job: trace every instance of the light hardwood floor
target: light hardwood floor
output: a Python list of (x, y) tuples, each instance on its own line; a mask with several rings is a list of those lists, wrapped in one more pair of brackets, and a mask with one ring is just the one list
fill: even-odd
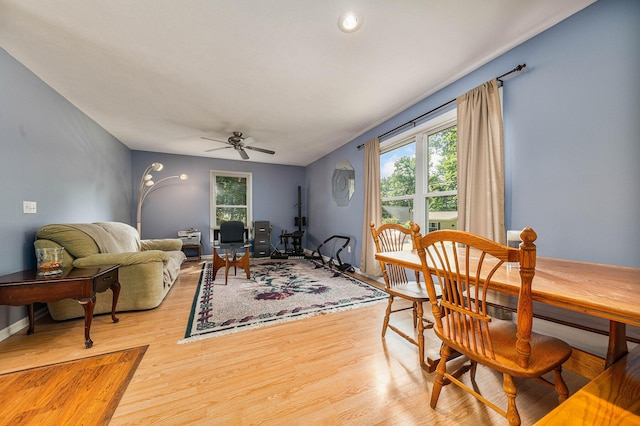
[[(95, 316), (92, 326), (93, 349), (85, 349), (83, 342), (83, 319), (55, 322), (46, 317), (38, 321), (35, 334), (27, 337), (25, 329), (0, 343), (0, 373), (60, 362), (142, 345), (150, 345), (111, 420), (111, 425), (153, 424), (172, 425), (197, 424), (262, 425), (339, 425), (506, 425), (506, 420), (456, 387), (448, 386), (443, 391), (436, 411), (428, 405), (433, 375), (419, 369), (416, 348), (390, 331), (383, 340), (380, 333), (385, 304), (318, 316), (280, 325), (218, 337), (187, 344), (176, 344), (183, 337), (200, 271), (200, 264), (191, 262), (184, 265), (180, 277), (160, 307), (150, 311), (119, 313), (120, 323), (112, 324), (109, 315)], [(517, 381), (519, 410), (524, 424), (532, 424), (557, 405), (556, 395), (540, 384), (532, 381)], [(482, 393), (505, 406), (501, 376), (479, 365), (476, 381)], [(565, 370), (565, 378), (572, 394), (588, 380)], [(438, 342), (429, 329), (426, 333), (428, 354), (437, 355)], [(410, 317), (407, 313), (406, 329), (411, 329)], [(469, 378), (466, 374), (462, 380), (469, 384)]]

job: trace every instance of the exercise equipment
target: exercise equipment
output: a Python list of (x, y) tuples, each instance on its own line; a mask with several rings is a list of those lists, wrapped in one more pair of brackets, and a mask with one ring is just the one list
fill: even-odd
[[(281, 245), (284, 245), (284, 251), (282, 251), (277, 248), (272, 252), (270, 257), (273, 259), (304, 259), (304, 250), (302, 247), (302, 239), (304, 235), (304, 231), (302, 230), (302, 226), (306, 226), (306, 217), (302, 216), (301, 186), (298, 186), (298, 201), (297, 205), (298, 213), (294, 220), (294, 223), (299, 229), (290, 233), (286, 230), (283, 231), (279, 237)], [(289, 242), (291, 242), (292, 248), (289, 247)]]
[[(342, 250), (349, 245), (350, 241), (350, 237), (337, 235), (333, 235), (320, 244), (317, 248), (311, 255), (306, 258), (316, 260), (321, 260), (323, 266), (325, 263), (324, 257), (321, 252), (321, 248), (326, 244), (332, 240), (336, 239), (340, 239), (345, 240), (344, 244), (336, 251), (335, 256), (335, 262), (333, 255), (329, 258), (328, 265), (331, 269), (337, 269), (342, 272), (354, 272), (355, 268), (351, 264), (342, 262), (339, 255)], [(335, 273), (334, 276), (339, 275), (339, 273)]]

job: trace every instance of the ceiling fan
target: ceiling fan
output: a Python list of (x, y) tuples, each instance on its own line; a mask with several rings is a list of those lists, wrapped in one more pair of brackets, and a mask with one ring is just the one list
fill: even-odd
[(245, 145), (255, 140), (250, 137), (243, 137), (243, 132), (234, 131), (232, 135), (228, 138), (227, 142), (219, 140), (205, 137), (200, 137), (204, 139), (228, 144), (229, 146), (224, 147), (220, 148), (213, 148), (204, 151), (206, 152), (210, 152), (222, 149), (233, 148), (238, 152), (242, 159), (246, 160), (250, 158), (245, 150), (246, 149), (264, 153), (273, 155), (275, 152), (271, 150)]

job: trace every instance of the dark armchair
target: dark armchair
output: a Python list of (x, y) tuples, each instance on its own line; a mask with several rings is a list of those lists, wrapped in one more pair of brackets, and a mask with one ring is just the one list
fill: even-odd
[(241, 221), (223, 221), (220, 225), (220, 229), (219, 233), (220, 237), (220, 243), (244, 242), (245, 232), (245, 224)]

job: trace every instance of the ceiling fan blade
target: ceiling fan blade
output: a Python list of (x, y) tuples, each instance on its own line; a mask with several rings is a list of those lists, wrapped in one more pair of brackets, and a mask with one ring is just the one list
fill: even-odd
[(205, 137), (199, 137), (202, 139), (213, 141), (214, 141), (227, 144), (229, 143), (228, 141), (224, 141), (216, 139)]
[(265, 149), (256, 147), (248, 146), (244, 146), (244, 148), (264, 153), (273, 155), (274, 153), (275, 155), (275, 151)]
[(240, 146), (237, 150), (242, 158), (242, 159), (246, 160), (250, 158), (249, 157), (245, 150), (241, 147)]
[(205, 152), (211, 152), (224, 149), (232, 148), (232, 146), (226, 146), (224, 147), (214, 148), (203, 151)]

